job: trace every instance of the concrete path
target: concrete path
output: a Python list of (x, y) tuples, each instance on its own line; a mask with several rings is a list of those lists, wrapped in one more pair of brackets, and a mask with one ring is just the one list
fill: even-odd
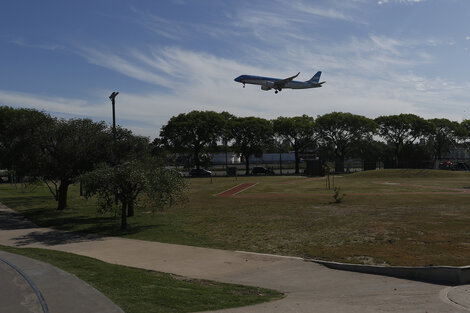
[(119, 307), (101, 293), (86, 283), (74, 276), (55, 267), (45, 263), (29, 258), (23, 256), (0, 251), (0, 312), (11, 313), (59, 313), (63, 312), (72, 313), (124, 313)]
[[(284, 292), (287, 296), (281, 300), (254, 306), (220, 311), (229, 313), (242, 312), (290, 313), (335, 312), (468, 312), (467, 306), (470, 295), (465, 294), (451, 287), (380, 276), (332, 270), (311, 262), (306, 262), (300, 259), (193, 247), (119, 238), (83, 236), (36, 227), (17, 214), (5, 208), (0, 208), (0, 244), (14, 246), (37, 247), (65, 251), (96, 258), (107, 262), (171, 273), (195, 278), (199, 278), (271, 288)], [(451, 301), (447, 295), (457, 294)], [(462, 285), (458, 290), (462, 292)]]

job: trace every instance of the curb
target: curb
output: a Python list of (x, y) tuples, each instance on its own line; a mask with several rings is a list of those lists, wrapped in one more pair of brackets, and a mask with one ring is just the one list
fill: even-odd
[(45, 313), (49, 313), (49, 310), (46, 302), (40, 291), (28, 275), (15, 265), (4, 259), (0, 257), (0, 261), (6, 264), (16, 271), (19, 275), (20, 274), (23, 278), (33, 290), (41, 306), (43, 312)]
[(470, 266), (457, 267), (447, 266), (412, 267), (390, 266), (376, 266), (353, 264), (334, 262), (311, 259), (304, 259), (305, 261), (312, 262), (323, 265), (329, 268), (334, 269), (349, 271), (394, 277), (446, 285), (462, 285), (470, 283)]

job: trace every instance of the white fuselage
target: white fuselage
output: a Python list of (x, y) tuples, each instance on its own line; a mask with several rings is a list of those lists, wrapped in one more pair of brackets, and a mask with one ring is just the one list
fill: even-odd
[(247, 75), (241, 75), (234, 80), (244, 84), (249, 84), (260, 85), (263, 90), (277, 89), (279, 90), (287, 88), (292, 89), (301, 89), (314, 88), (321, 87), (321, 84), (317, 82), (303, 81), (291, 81), (287, 82), (281, 86), (277, 86), (278, 82), (282, 81), (281, 79), (266, 77)]

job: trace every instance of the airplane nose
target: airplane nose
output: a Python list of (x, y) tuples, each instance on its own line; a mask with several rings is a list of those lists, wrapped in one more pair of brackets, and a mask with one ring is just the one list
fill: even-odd
[(240, 76), (236, 78), (235, 77), (234, 81), (239, 82), (241, 82), (241, 76)]

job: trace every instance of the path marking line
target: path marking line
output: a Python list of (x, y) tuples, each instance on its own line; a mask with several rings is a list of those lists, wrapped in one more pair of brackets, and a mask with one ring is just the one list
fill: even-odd
[(0, 258), (0, 260), (12, 268), (19, 274), (20, 274), (33, 290), (41, 305), (42, 309), (44, 313), (49, 313), (48, 307), (47, 304), (40, 291), (31, 279), (19, 268), (13, 264), (6, 260), (2, 258)]
[(222, 192), (214, 195), (214, 196), (221, 197), (230, 197), (238, 194), (244, 191), (249, 188), (253, 187), (254, 186), (259, 183), (242, 183)]

